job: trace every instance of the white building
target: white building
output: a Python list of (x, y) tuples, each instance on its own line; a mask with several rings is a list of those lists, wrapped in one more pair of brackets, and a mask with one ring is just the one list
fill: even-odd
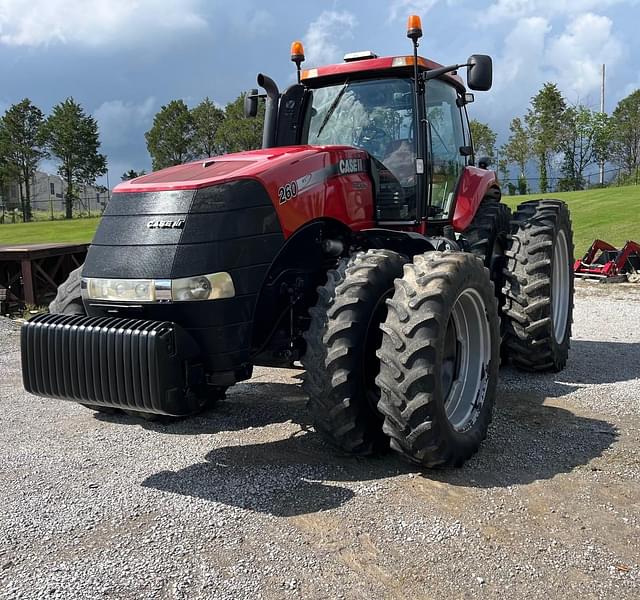
[[(32, 211), (37, 211), (59, 213), (65, 211), (64, 196), (67, 186), (63, 179), (57, 175), (51, 175), (37, 170), (31, 182), (31, 203)], [(108, 193), (100, 190), (93, 186), (86, 186), (75, 190), (78, 198), (74, 204), (74, 212), (80, 212), (84, 214), (101, 214), (105, 207), (108, 200)], [(0, 196), (0, 212), (6, 212), (21, 208), (20, 191), (17, 183), (11, 183), (4, 192), (6, 197)]]

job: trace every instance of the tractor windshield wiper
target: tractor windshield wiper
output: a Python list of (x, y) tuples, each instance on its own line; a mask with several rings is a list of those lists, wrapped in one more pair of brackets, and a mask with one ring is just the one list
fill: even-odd
[(319, 138), (324, 128), (337, 107), (337, 106), (345, 92), (350, 82), (347, 80), (339, 92), (329, 108), (320, 126), (317, 135), (318, 139)]

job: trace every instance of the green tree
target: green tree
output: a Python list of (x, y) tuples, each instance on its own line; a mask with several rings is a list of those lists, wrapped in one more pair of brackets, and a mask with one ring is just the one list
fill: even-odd
[(54, 107), (46, 122), (45, 129), (48, 147), (51, 153), (59, 162), (58, 173), (66, 182), (65, 199), (65, 218), (72, 219), (73, 203), (77, 196), (77, 187), (94, 184), (97, 177), (106, 173), (107, 169), (106, 157), (99, 152), (100, 146), (98, 127), (95, 119), (91, 115), (86, 115), (82, 107), (72, 98), (68, 98)]
[(519, 171), (518, 178), (518, 187), (521, 193), (526, 193), (526, 182), (525, 173), (526, 165), (531, 156), (531, 147), (528, 134), (520, 118), (514, 118), (510, 124), (510, 135), (503, 149), (503, 154), (509, 162), (514, 163), (518, 166)]
[(173, 100), (166, 105), (161, 107), (160, 111), (155, 115), (152, 127), (145, 135), (148, 151), (152, 159), (153, 170), (157, 170), (187, 162), (193, 158), (194, 119), (192, 114), (183, 100)]
[(606, 149), (609, 144), (609, 128), (606, 114), (595, 112), (582, 105), (568, 107), (564, 112), (561, 147), (564, 156), (562, 169), (563, 177), (558, 188), (565, 190), (580, 190), (585, 188), (584, 170), (591, 165), (598, 163), (602, 159), (606, 159)]
[(0, 143), (4, 148), (5, 160), (8, 166), (8, 170), (13, 173), (20, 187), (20, 196), (24, 221), (30, 221), (32, 216), (31, 197), (31, 182), (40, 161), (49, 155), (44, 146), (44, 117), (42, 111), (31, 103), (30, 99), (26, 98), (20, 102), (11, 106), (5, 113), (1, 120), (0, 135), (3, 139)]
[(121, 175), (121, 179), (122, 181), (126, 181), (140, 177), (145, 174), (146, 174), (145, 170), (137, 171), (133, 169), (129, 169), (131, 170), (125, 172)]
[(640, 88), (620, 101), (616, 107), (611, 117), (611, 131), (610, 160), (630, 174), (640, 168)]
[(536, 157), (539, 165), (540, 190), (543, 194), (548, 191), (548, 175), (551, 157), (561, 150), (564, 116), (566, 108), (566, 103), (556, 84), (547, 82), (531, 100), (531, 104), (525, 118), (532, 144), (533, 153)]
[(2, 131), (2, 121), (0, 118), (0, 198), (4, 206), (8, 191), (8, 185), (17, 180), (17, 175), (13, 166), (9, 160), (9, 148), (5, 136)]
[(222, 153), (222, 149), (218, 141), (217, 133), (220, 126), (224, 120), (225, 116), (225, 112), (219, 108), (207, 97), (191, 111), (194, 126), (192, 147), (194, 156), (201, 158), (214, 156)]
[(474, 147), (474, 151), (477, 156), (485, 156), (494, 159), (495, 155), (495, 147), (497, 135), (490, 127), (489, 125), (472, 118), (469, 124)]
[[(499, 158), (497, 162), (497, 171), (501, 179), (505, 181), (509, 178), (509, 161), (505, 158)], [(504, 157), (504, 146), (500, 150), (500, 155)]]
[(6, 199), (8, 192), (7, 188), (10, 183), (15, 180), (15, 175), (12, 171), (12, 167), (7, 158), (8, 150), (0, 140), (0, 204), (3, 208), (2, 213), (4, 216), (4, 209), (6, 206)]
[(244, 94), (241, 94), (238, 98), (226, 105), (225, 110), (225, 118), (218, 129), (217, 138), (218, 143), (224, 152), (237, 152), (241, 151), (261, 148), (265, 107), (263, 101), (259, 105), (258, 115), (254, 118), (248, 118), (244, 116)]

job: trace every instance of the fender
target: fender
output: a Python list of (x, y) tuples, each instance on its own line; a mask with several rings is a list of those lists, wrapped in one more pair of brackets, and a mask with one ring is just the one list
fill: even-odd
[[(324, 218), (311, 221), (296, 230), (285, 242), (272, 262), (261, 286), (253, 317), (253, 326), (251, 348), (254, 355), (263, 351), (282, 322), (282, 326), (288, 328), (290, 323), (282, 321), (292, 301), (296, 297), (296, 312), (302, 315), (306, 313), (307, 308), (315, 303), (317, 286), (324, 284), (326, 277), (326, 272), (336, 260), (335, 256), (328, 256), (323, 249), (322, 243), (326, 238), (341, 241), (345, 249), (349, 248), (353, 232), (343, 223), (337, 220)], [(272, 366), (276, 365), (272, 357), (267, 362)], [(264, 357), (261, 362), (256, 364), (265, 364)], [(276, 366), (286, 366), (286, 362)]]
[(477, 167), (468, 166), (464, 168), (458, 184), (455, 205), (455, 209), (452, 224), (456, 232), (463, 232), (469, 225), (473, 219), (481, 202), (486, 195), (500, 200), (501, 194), (496, 175), (494, 171), (482, 169)]
[(430, 251), (460, 250), (456, 242), (443, 237), (425, 236), (417, 232), (411, 231), (394, 230), (381, 228), (373, 228), (356, 232), (353, 237), (357, 245), (363, 248), (378, 248), (389, 249), (405, 255), (411, 258), (415, 255)]

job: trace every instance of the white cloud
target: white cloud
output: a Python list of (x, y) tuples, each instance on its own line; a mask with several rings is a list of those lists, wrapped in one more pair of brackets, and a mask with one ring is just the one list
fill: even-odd
[(422, 17), (428, 13), (440, 0), (393, 0), (390, 5), (389, 10), (389, 20), (391, 21), (407, 19), (409, 15), (416, 14)]
[(271, 13), (266, 10), (258, 9), (251, 15), (244, 25), (244, 30), (249, 32), (252, 35), (261, 35), (272, 32), (276, 26), (276, 22)]
[(588, 94), (597, 90), (600, 84), (600, 70), (603, 63), (611, 67), (617, 64), (623, 53), (622, 46), (612, 31), (612, 21), (608, 17), (587, 13), (579, 16), (572, 21), (561, 35), (551, 40), (546, 55), (546, 62), (557, 74), (557, 80), (561, 88), (576, 97), (569, 97), (569, 101), (584, 100)]
[(498, 0), (490, 5), (487, 11), (483, 11), (483, 22), (496, 22), (506, 20), (515, 20), (534, 15), (543, 15), (547, 18), (559, 15), (577, 15), (595, 9), (601, 10), (617, 4), (637, 5), (638, 0)]
[(622, 90), (619, 94), (619, 97), (615, 98), (616, 102), (622, 99), (631, 94), (640, 88), (640, 72), (638, 72), (638, 76), (635, 82), (628, 83)]
[(506, 37), (504, 43), (503, 58), (499, 60), (496, 79), (512, 85), (518, 79), (525, 81), (530, 80), (537, 71), (541, 62), (535, 58), (544, 55), (545, 37), (550, 30), (549, 22), (544, 17), (528, 17), (519, 20), (515, 26)]
[(40, 46), (59, 43), (68, 44), (77, 44), (94, 47), (102, 46), (114, 42), (129, 44), (136, 44), (142, 39), (205, 28), (208, 24), (196, 11), (197, 0), (0, 0), (0, 44), (19, 46)]
[(150, 97), (138, 104), (131, 102), (125, 102), (121, 100), (112, 100), (104, 102), (93, 114), (98, 122), (101, 140), (104, 145), (112, 149), (125, 146), (131, 143), (132, 131), (138, 136), (141, 127), (149, 128), (152, 121), (156, 104), (155, 97)]
[(512, 116), (523, 114), (531, 97), (545, 80), (542, 61), (540, 57), (544, 56), (546, 39), (551, 29), (547, 20), (541, 17), (526, 17), (517, 21), (505, 38), (501, 52), (494, 55), (494, 83), (491, 93), (477, 95), (478, 105), (471, 110), (482, 112), (482, 118), (487, 120), (502, 133), (505, 133)]
[(310, 24), (304, 37), (305, 56), (307, 64), (314, 66), (340, 61), (346, 50), (342, 44), (345, 40), (353, 37), (353, 30), (357, 23), (355, 16), (347, 11), (324, 11), (317, 19)]

